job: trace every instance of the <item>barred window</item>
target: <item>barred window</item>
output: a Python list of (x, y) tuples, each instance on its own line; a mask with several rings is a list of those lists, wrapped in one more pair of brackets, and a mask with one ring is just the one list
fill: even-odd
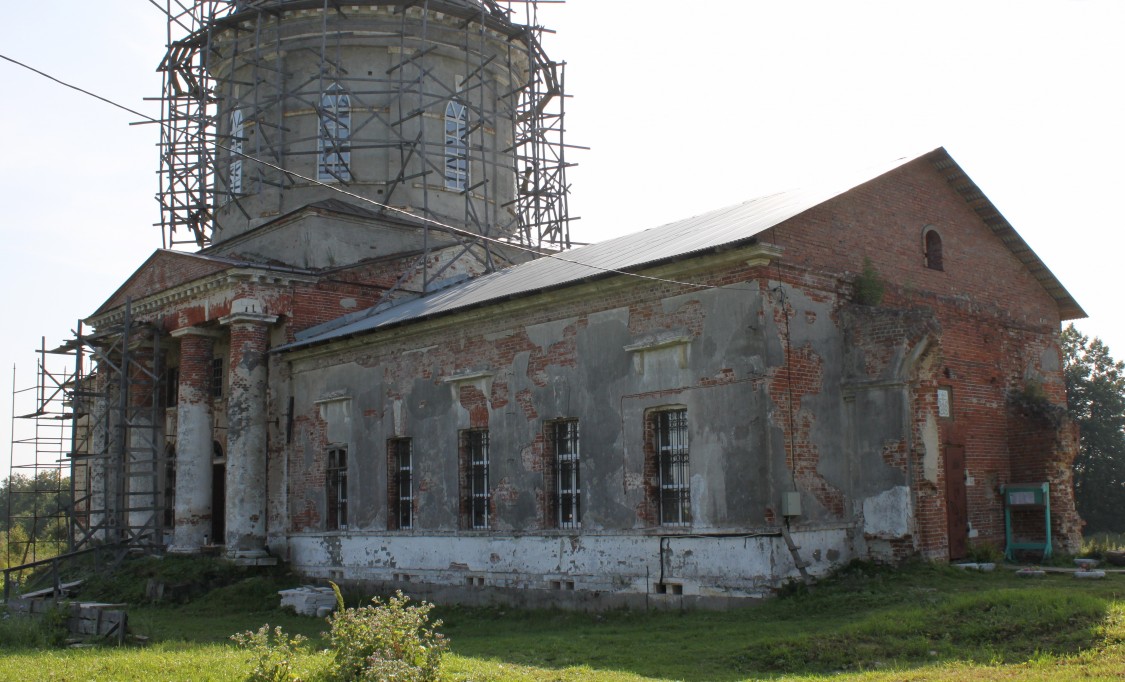
[(465, 191), (469, 185), (468, 138), (468, 109), (466, 105), (456, 100), (450, 100), (447, 105), (445, 116), (445, 188), (450, 190)]
[(463, 475), (462, 506), (463, 524), (468, 529), (488, 529), (490, 524), (489, 441), (488, 429), (472, 429), (461, 432), (460, 446), (461, 452), (461, 468)]
[(388, 525), (389, 529), (407, 530), (413, 528), (413, 496), (412, 491), (413, 471), (412, 438), (395, 438), (388, 441)]
[(654, 453), (658, 478), (659, 520), (662, 525), (689, 525), (691, 521), (687, 409), (662, 410), (653, 414)]
[(345, 530), (348, 524), (347, 465), (347, 448), (341, 446), (332, 448), (328, 452), (328, 461), (326, 473), (327, 503), (327, 512), (326, 529), (331, 530)]
[(351, 121), (350, 98), (347, 92), (338, 84), (334, 83), (322, 94), (319, 115), (318, 156), (318, 180), (325, 182), (339, 181), (346, 182), (351, 180), (350, 167), (350, 139)]
[(581, 482), (578, 419), (568, 419), (548, 422), (548, 440), (552, 458), (548, 484), (553, 488), (552, 501), (548, 523), (559, 528), (579, 528), (581, 524)]
[(224, 363), (222, 358), (214, 358), (212, 361), (212, 370), (210, 391), (213, 398), (222, 398), (224, 394)]

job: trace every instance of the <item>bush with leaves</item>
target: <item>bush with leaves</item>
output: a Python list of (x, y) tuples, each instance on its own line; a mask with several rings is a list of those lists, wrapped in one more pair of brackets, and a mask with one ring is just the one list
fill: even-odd
[(447, 639), (436, 631), (442, 624), (440, 620), (431, 623), (428, 616), (434, 605), (426, 602), (411, 604), (410, 599), (399, 591), (385, 602), (377, 597), (372, 599), (373, 605), (357, 608), (345, 608), (339, 588), (333, 583), (339, 609), (327, 619), (330, 626), (329, 639), (335, 658), (330, 679), (341, 682), (433, 682), (437, 680), (441, 659), (448, 648)]
[(241, 648), (250, 650), (254, 657), (254, 666), (246, 682), (300, 682), (301, 678), (292, 670), (293, 661), (299, 648), (307, 639), (299, 634), (289, 637), (279, 625), (272, 630), (267, 623), (256, 631), (248, 631), (232, 635), (231, 639)]

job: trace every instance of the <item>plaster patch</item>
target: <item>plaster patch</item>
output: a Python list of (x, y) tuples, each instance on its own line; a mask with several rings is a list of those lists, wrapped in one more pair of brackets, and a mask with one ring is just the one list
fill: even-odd
[(921, 435), (923, 450), (923, 475), (925, 479), (936, 485), (938, 480), (939, 427), (934, 416), (929, 414), (921, 430)]
[(577, 323), (578, 317), (574, 317), (526, 326), (526, 334), (528, 339), (542, 350), (546, 350), (553, 344), (563, 339), (567, 327)]
[(403, 411), (403, 403), (402, 399), (395, 399), (392, 404), (393, 420), (393, 425), (394, 433), (400, 436), (405, 433), (405, 425)]
[(345, 398), (319, 403), (319, 405), (323, 419), (327, 425), (326, 434), (329, 443), (348, 443), (350, 439), (350, 410), (351, 400)]
[(909, 522), (912, 512), (909, 489), (907, 486), (895, 486), (876, 496), (865, 498), (863, 502), (864, 535), (888, 539), (906, 537), (909, 533)]
[(1050, 373), (1059, 371), (1059, 355), (1057, 351), (1054, 347), (1043, 348), (1040, 354), (1040, 363), (1042, 371)]

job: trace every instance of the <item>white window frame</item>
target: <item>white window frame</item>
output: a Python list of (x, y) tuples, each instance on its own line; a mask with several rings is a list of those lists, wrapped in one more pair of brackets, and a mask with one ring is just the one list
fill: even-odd
[(323, 93), (320, 104), (318, 128), (318, 157), (317, 180), (324, 182), (346, 182), (351, 180), (350, 163), (350, 146), (351, 114), (350, 97), (344, 88), (337, 83), (333, 83)]
[(445, 115), (444, 185), (447, 190), (463, 192), (468, 189), (470, 176), (469, 170), (468, 117), (468, 108), (464, 103), (452, 98), (447, 104)]
[(229, 193), (228, 200), (243, 194), (243, 140), (245, 132), (244, 115), (240, 109), (235, 109), (231, 114), (229, 180)]

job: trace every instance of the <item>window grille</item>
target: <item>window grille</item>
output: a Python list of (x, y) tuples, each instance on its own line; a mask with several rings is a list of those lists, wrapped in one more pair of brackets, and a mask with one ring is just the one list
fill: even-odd
[(679, 409), (655, 412), (655, 451), (659, 482), (659, 501), (660, 523), (664, 525), (689, 525), (691, 521), (687, 409)]
[(473, 429), (462, 432), (462, 447), (465, 477), (464, 503), (467, 514), (466, 526), (471, 529), (489, 529), (490, 515), (489, 450), (489, 438), (487, 429)]
[(391, 529), (407, 530), (413, 528), (413, 502), (412, 485), (413, 473), (412, 438), (397, 438), (388, 441), (388, 454), (390, 487), (388, 497), (389, 508), (388, 515)]
[(212, 361), (212, 370), (210, 391), (213, 398), (222, 398), (224, 394), (224, 363), (222, 358), (214, 358)]
[(330, 530), (343, 530), (347, 528), (348, 520), (347, 467), (347, 449), (343, 447), (336, 447), (328, 450), (328, 462), (326, 474), (327, 500), (327, 514), (326, 527)]
[(559, 528), (577, 528), (581, 526), (581, 486), (578, 420), (571, 419), (552, 422), (549, 428), (554, 454), (554, 502), (553, 509), (556, 523)]

